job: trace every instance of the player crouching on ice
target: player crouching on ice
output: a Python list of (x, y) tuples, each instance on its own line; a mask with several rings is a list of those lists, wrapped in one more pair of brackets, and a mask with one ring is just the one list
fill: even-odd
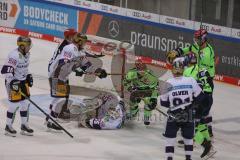
[[(125, 116), (125, 108), (124, 103), (120, 98), (107, 93), (106, 93), (98, 95), (95, 99), (95, 100), (89, 100), (87, 99), (83, 100), (85, 106), (82, 108), (83, 111), (85, 107), (86, 109), (80, 115), (80, 117), (79, 126), (96, 129), (110, 130), (119, 129), (123, 127)], [(94, 107), (90, 107), (94, 101), (95, 101), (94, 108), (96, 109), (92, 110), (89, 108), (93, 108)], [(72, 112), (71, 107), (70, 108), (70, 112)], [(97, 99), (97, 104), (96, 102)]]
[(129, 92), (130, 92), (130, 103), (129, 101), (130, 107), (130, 112), (128, 113), (126, 118), (130, 120), (131, 118), (136, 117), (139, 111), (139, 107), (138, 104), (143, 100), (145, 104), (144, 107), (144, 122), (145, 126), (150, 124), (151, 111), (156, 107), (157, 103), (158, 91), (157, 92), (158, 84), (158, 79), (150, 69), (147, 69), (147, 66), (141, 60), (137, 60), (135, 63), (135, 68), (129, 70), (125, 77), (124, 84)]
[(102, 93), (97, 96), (91, 99), (85, 99), (81, 100), (77, 99), (73, 100), (69, 108), (71, 114), (73, 118), (77, 118), (79, 122), (79, 126), (82, 127), (97, 129), (108, 130), (121, 129), (124, 123), (125, 113), (124, 103), (120, 97), (117, 97), (108, 93)]
[(167, 160), (173, 160), (175, 140), (177, 135), (178, 130), (181, 129), (182, 136), (184, 141), (185, 156), (186, 160), (191, 160), (193, 149), (193, 141), (195, 125), (194, 122), (194, 117), (193, 112), (194, 114), (193, 103), (197, 104), (201, 103), (203, 95), (202, 90), (195, 79), (191, 77), (184, 77), (183, 75), (185, 63), (185, 58), (177, 58), (173, 61), (172, 66), (172, 72), (174, 77), (166, 81), (168, 85), (165, 90), (165, 93), (160, 96), (160, 101), (162, 106), (169, 108), (168, 114), (172, 117), (168, 117), (165, 131), (164, 135), (166, 138), (166, 144), (165, 148), (166, 156)]
[(7, 113), (7, 123), (5, 129), (5, 135), (9, 135), (10, 136), (15, 137), (17, 132), (16, 131), (12, 126), (17, 111), (20, 107), (21, 124), (22, 122), (21, 129), (21, 134), (25, 135), (29, 135), (32, 136), (34, 131), (28, 126), (29, 105), (30, 105), (28, 101), (22, 96), (21, 92), (27, 96), (28, 97), (30, 97), (30, 94), (29, 87), (32, 87), (33, 83), (33, 79), (31, 74), (29, 74), (28, 70), (30, 54), (29, 52), (32, 46), (32, 42), (30, 38), (25, 36), (20, 36), (17, 40), (17, 44), (18, 48), (10, 52), (6, 61), (2, 68), (1, 73), (6, 75), (5, 76), (5, 84), (7, 91), (8, 95), (9, 105)]
[[(72, 43), (68, 45), (67, 45), (62, 49), (61, 53), (56, 56), (55, 59), (51, 59), (51, 64), (49, 64), (49, 79), (51, 91), (51, 96), (53, 99), (50, 105), (50, 115), (54, 118), (58, 118), (59, 115), (61, 110), (57, 107), (57, 103), (56, 103), (59, 99), (60, 98), (68, 99), (70, 92), (69, 80), (69, 76), (72, 72), (76, 72), (76, 76), (81, 76), (84, 72), (88, 72), (93, 70), (93, 68), (92, 64), (87, 58), (87, 54), (84, 48), (85, 45), (87, 40), (87, 36), (83, 35), (80, 33), (75, 33), (72, 39)], [(100, 68), (98, 68), (93, 72), (100, 78), (104, 78), (108, 75), (107, 74), (105, 70)], [(49, 120), (48, 116), (46, 119), (47, 123), (47, 127), (53, 129), (57, 130), (61, 130), (61, 128), (60, 128), (53, 123), (49, 121)], [(65, 102), (66, 106), (68, 105)]]

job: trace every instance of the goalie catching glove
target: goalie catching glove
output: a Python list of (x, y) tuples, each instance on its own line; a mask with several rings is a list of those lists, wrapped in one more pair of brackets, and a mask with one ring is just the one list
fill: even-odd
[(101, 68), (97, 68), (95, 71), (96, 77), (97, 75), (100, 79), (105, 78), (107, 77), (107, 73), (106, 70), (105, 70)]

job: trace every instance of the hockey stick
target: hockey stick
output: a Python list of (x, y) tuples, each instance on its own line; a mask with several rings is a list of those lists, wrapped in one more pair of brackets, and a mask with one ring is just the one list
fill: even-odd
[(72, 134), (71, 134), (65, 129), (56, 121), (48, 114), (34, 102), (22, 92), (20, 90), (20, 94), (26, 99), (30, 102), (39, 110), (50, 119), (58, 126), (67, 134), (72, 138), (74, 138)]
[[(202, 22), (203, 24), (203, 11), (204, 13), (203, 7), (204, 3), (203, 0), (201, 0), (201, 14), (200, 25), (200, 29), (203, 29)], [(200, 66), (199, 68), (200, 64), (200, 59), (201, 57), (200, 56), (201, 46), (199, 46), (198, 53), (198, 59), (197, 63), (198, 67), (198, 72), (199, 73), (199, 70)], [(201, 33), (203, 32), (200, 32), (200, 37), (202, 37)], [(199, 74), (198, 74), (197, 75), (198, 80), (199, 78)]]
[(175, 120), (177, 118), (173, 116), (166, 113), (162, 111), (158, 108), (156, 107), (155, 109), (160, 113), (166, 117), (168, 118), (169, 117), (174, 119)]
[(106, 56), (102, 54), (102, 51), (100, 55), (94, 54), (90, 54), (90, 53), (85, 51), (86, 55), (86, 57), (97, 58), (99, 58), (104, 56)]
[[(98, 76), (98, 73), (90, 72), (85, 72), (82, 74), (90, 75), (94, 75)], [(107, 73), (107, 75), (119, 75), (119, 76), (124, 74), (118, 73)]]

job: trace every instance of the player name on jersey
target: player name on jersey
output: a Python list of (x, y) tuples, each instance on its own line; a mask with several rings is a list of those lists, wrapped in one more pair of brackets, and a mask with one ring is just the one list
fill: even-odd
[(175, 91), (177, 92), (172, 92), (172, 96), (184, 95), (188, 95), (188, 91)]

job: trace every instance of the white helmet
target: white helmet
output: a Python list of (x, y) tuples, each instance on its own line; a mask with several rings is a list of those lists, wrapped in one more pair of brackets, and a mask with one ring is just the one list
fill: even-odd
[(183, 73), (185, 65), (185, 58), (184, 57), (180, 57), (175, 59), (174, 60), (172, 64), (172, 72), (174, 76), (181, 76)]

